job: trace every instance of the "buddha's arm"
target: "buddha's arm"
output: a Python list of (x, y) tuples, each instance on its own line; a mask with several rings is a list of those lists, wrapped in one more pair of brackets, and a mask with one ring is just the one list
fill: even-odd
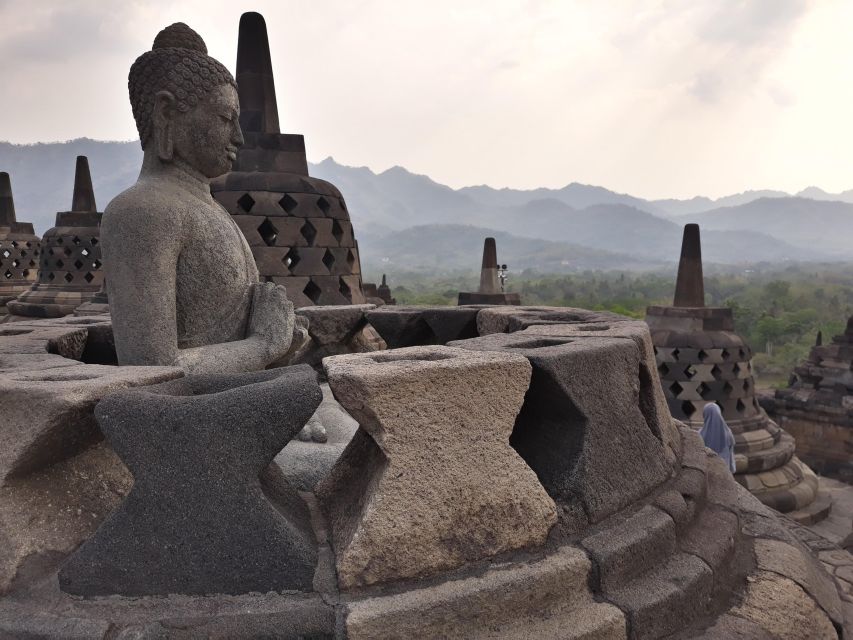
[(187, 371), (198, 373), (236, 372), (260, 370), (286, 353), (294, 336), (295, 319), (292, 303), (287, 300), (285, 288), (271, 283), (257, 283), (253, 285), (253, 297), (248, 336), (242, 340), (179, 350), (178, 364)]

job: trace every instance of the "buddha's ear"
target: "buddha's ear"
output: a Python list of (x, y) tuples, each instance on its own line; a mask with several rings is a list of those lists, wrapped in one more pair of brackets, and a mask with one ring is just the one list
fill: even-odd
[(158, 156), (162, 161), (168, 162), (173, 159), (172, 122), (177, 112), (175, 95), (168, 91), (160, 91), (155, 96), (152, 120)]

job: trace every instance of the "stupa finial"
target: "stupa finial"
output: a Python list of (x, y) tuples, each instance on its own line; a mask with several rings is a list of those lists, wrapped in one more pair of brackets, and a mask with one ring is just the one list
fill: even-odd
[(6, 172), (0, 172), (0, 226), (11, 227), (16, 221), (16, 217), (13, 197), (11, 188), (10, 175)]
[(77, 156), (76, 163), (75, 178), (71, 211), (76, 212), (97, 212), (97, 209), (87, 156)]
[(255, 12), (246, 12), (240, 17), (236, 77), (241, 108), (240, 122), (243, 133), (258, 133), (275, 134), (280, 133), (277, 105), (266, 24), (262, 15)]
[(684, 228), (682, 246), (673, 306), (678, 307), (704, 307), (704, 286), (701, 250), (700, 229), (698, 224), (687, 224)]

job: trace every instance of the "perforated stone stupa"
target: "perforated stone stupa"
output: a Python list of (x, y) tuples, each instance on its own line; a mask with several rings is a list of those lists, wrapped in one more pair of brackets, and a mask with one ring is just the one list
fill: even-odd
[(72, 313), (76, 307), (91, 300), (101, 289), (104, 279), (104, 273), (101, 258), (100, 233), (101, 213), (97, 211), (87, 157), (77, 156), (72, 206), (70, 211), (57, 213), (55, 226), (43, 235), (37, 282), (29, 289), (7, 304), (10, 313), (17, 316), (38, 317), (60, 317)]
[(756, 399), (750, 348), (734, 330), (733, 316), (730, 307), (704, 307), (704, 290), (699, 226), (689, 223), (685, 229), (673, 306), (652, 306), (647, 309), (646, 321), (650, 328), (655, 349), (657, 368), (672, 416), (698, 429), (702, 426), (702, 408), (711, 401), (719, 405), (726, 421), (735, 435), (736, 479), (765, 504), (804, 521), (813, 521), (826, 515), (829, 508), (828, 498), (815, 499), (818, 494), (818, 480), (815, 474), (794, 455), (795, 443), (793, 438), (768, 417)]
[(330, 183), (309, 176), (303, 136), (280, 133), (277, 106), (266, 26), (263, 17), (256, 13), (245, 13), (240, 22), (236, 80), (238, 84), (241, 109), (240, 122), (245, 140), (231, 172), (213, 181), (211, 187), (212, 194), (232, 215), (249, 242), (262, 279), (286, 286), (288, 296), (295, 306), (358, 304), (366, 302), (362, 291), (360, 259), (348, 211), (341, 192)]
[(761, 404), (782, 426), (796, 437), (798, 453), (822, 474), (834, 476), (849, 482), (853, 479), (853, 464), (850, 459), (853, 448), (853, 316), (850, 316), (844, 334), (833, 337), (829, 344), (825, 344), (819, 339), (805, 360), (795, 368), (789, 387), (761, 397)]
[(0, 172), (0, 317), (6, 314), (6, 303), (14, 299), (21, 293), (29, 288), (36, 277), (41, 243), (39, 238), (35, 235), (32, 223), (17, 221), (9, 173)]

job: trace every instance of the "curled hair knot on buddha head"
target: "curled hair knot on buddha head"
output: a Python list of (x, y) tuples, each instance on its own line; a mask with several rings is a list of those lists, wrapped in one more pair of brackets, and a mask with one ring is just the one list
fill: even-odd
[(236, 88), (236, 82), (224, 65), (207, 54), (207, 48), (201, 36), (184, 23), (175, 23), (162, 30), (156, 37), (151, 50), (139, 56), (130, 69), (128, 84), (131, 105), (141, 144), (144, 150), (152, 137), (153, 124), (152, 119), (157, 94), (165, 90), (174, 96), (177, 110), (184, 113), (197, 105), (215, 88), (222, 85), (230, 85)]

